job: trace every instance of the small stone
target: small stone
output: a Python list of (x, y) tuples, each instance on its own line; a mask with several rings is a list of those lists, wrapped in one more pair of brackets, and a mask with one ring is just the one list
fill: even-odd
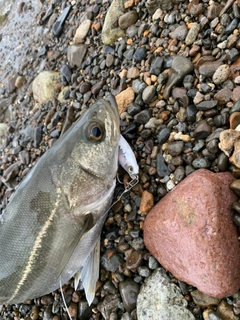
[(215, 84), (221, 84), (228, 79), (230, 70), (229, 66), (226, 64), (224, 64), (218, 67), (218, 68), (213, 75), (212, 79)]
[(164, 157), (159, 153), (157, 156), (157, 170), (159, 177), (163, 178), (164, 177), (169, 175), (170, 173), (166, 164), (165, 161)]
[(154, 58), (151, 64), (151, 66), (149, 72), (151, 74), (158, 76), (161, 72), (162, 71), (163, 57), (159, 56), (155, 57), (157, 58)]
[(226, 104), (231, 100), (232, 92), (231, 90), (227, 88), (224, 88), (220, 90), (214, 95), (214, 100), (216, 100), (217, 101), (219, 105), (224, 105)]
[(215, 72), (223, 63), (220, 61), (213, 61), (209, 62), (204, 62), (199, 68), (199, 73), (205, 77), (208, 78), (212, 77)]
[(224, 155), (226, 154), (222, 152), (222, 154), (221, 152), (217, 159), (217, 163), (218, 169), (222, 172), (228, 171), (229, 159), (227, 155)]
[(132, 88), (134, 92), (134, 93), (138, 94), (143, 92), (143, 91), (146, 87), (147, 85), (145, 83), (138, 79), (137, 79), (133, 81), (132, 84)]
[(139, 208), (142, 213), (147, 213), (153, 208), (154, 204), (154, 198), (152, 194), (146, 190), (144, 190), (142, 194), (140, 206), (140, 208)]
[(128, 87), (128, 88), (124, 90), (118, 94), (117, 94), (115, 98), (116, 98), (116, 102), (118, 106), (119, 114), (121, 115), (133, 101), (134, 99), (134, 92), (132, 88), (130, 87)]
[(69, 67), (67, 66), (69, 65), (64, 64), (60, 69), (61, 74), (64, 76), (68, 83), (71, 81), (72, 73)]
[(77, 29), (75, 34), (73, 40), (75, 44), (79, 44), (83, 42), (85, 38), (86, 37), (91, 25), (91, 20), (87, 19), (83, 21)]
[(198, 111), (195, 105), (192, 104), (192, 105), (187, 106), (186, 111), (186, 121), (192, 123), (196, 121), (196, 115)]
[(239, 318), (238, 316), (234, 314), (233, 307), (226, 302), (228, 301), (222, 300), (218, 306), (217, 309), (218, 314), (219, 314), (222, 319), (234, 320), (238, 320)]
[(26, 79), (22, 76), (18, 76), (16, 79), (15, 83), (15, 87), (19, 89), (21, 89), (26, 82)]
[(118, 254), (115, 252), (111, 250), (107, 250), (101, 258), (101, 262), (103, 267), (108, 271), (112, 272), (116, 272), (121, 265), (122, 265), (124, 261), (122, 257)]
[(141, 263), (142, 259), (142, 255), (141, 251), (133, 251), (127, 259), (126, 261), (126, 265), (127, 269), (132, 270), (136, 270), (139, 266)]
[(119, 27), (123, 30), (127, 29), (129, 26), (136, 23), (138, 19), (138, 13), (134, 10), (130, 11), (129, 11), (119, 17), (118, 22)]
[(178, 184), (174, 189), (158, 202), (158, 203), (148, 214), (144, 223), (144, 241), (147, 248), (165, 269), (169, 271), (178, 279), (194, 286), (203, 293), (216, 298), (222, 298), (233, 294), (238, 291), (240, 284), (240, 276), (239, 272), (240, 262), (240, 250), (238, 242), (238, 235), (236, 227), (232, 221), (232, 205), (237, 198), (229, 188), (229, 185), (234, 179), (230, 173), (213, 173), (204, 169), (200, 169), (195, 171)]
[(230, 129), (234, 129), (233, 130), (240, 124), (240, 112), (235, 112), (231, 114), (229, 118), (230, 125)]
[(240, 58), (238, 58), (235, 62), (231, 64), (230, 69), (231, 78), (234, 80), (234, 79), (240, 75)]
[(210, 167), (210, 163), (208, 159), (206, 158), (196, 158), (198, 159), (194, 159), (192, 163), (192, 166), (196, 169), (204, 168), (208, 168)]
[(215, 306), (219, 304), (220, 300), (218, 299), (205, 294), (197, 290), (195, 290), (191, 292), (191, 295), (195, 304), (199, 305), (200, 307), (205, 308), (209, 306)]
[(196, 105), (196, 108), (201, 111), (204, 111), (209, 110), (213, 108), (217, 105), (218, 102), (215, 100), (210, 100), (206, 101), (203, 101), (200, 103)]
[(11, 164), (3, 173), (3, 175), (2, 179), (4, 183), (9, 181), (13, 179), (18, 175), (19, 169), (19, 163), (15, 163)]
[(181, 293), (179, 287), (173, 283), (167, 275), (165, 270), (161, 268), (154, 271), (152, 275), (148, 278), (147, 278), (142, 286), (139, 294), (137, 298), (137, 319), (142, 320), (155, 320), (159, 319), (164, 320), (174, 319), (181, 320), (194, 320), (195, 318), (191, 312), (187, 308), (187, 302)]
[(144, 47), (139, 47), (141, 48), (137, 48), (133, 56), (133, 57), (136, 61), (137, 62), (141, 62), (141, 61), (146, 59), (146, 48)]
[(169, 98), (172, 88), (182, 81), (184, 77), (192, 72), (194, 68), (192, 62), (188, 59), (182, 56), (178, 55), (174, 57), (172, 62), (172, 66), (170, 70), (168, 81), (165, 88), (163, 92), (163, 98), (167, 100)]
[(106, 81), (104, 80), (106, 79), (103, 79), (101, 80), (96, 83), (91, 87), (91, 91), (93, 95), (98, 95), (98, 94), (103, 87)]
[(187, 46), (191, 45), (195, 41), (200, 30), (200, 25), (198, 23), (194, 22), (189, 30), (185, 40), (185, 42)]
[(239, 100), (240, 98), (240, 86), (236, 86), (233, 90), (232, 95), (232, 100), (235, 102)]
[(75, 67), (73, 66), (81, 67), (83, 59), (87, 51), (87, 46), (83, 44), (79, 45), (74, 45), (68, 46), (67, 51), (67, 57), (69, 64), (70, 67)]
[(120, 293), (123, 303), (124, 307), (127, 312), (132, 312), (136, 307), (137, 297), (139, 293), (140, 288), (138, 284), (134, 281), (131, 279), (129, 279), (122, 282), (120, 282), (119, 289)]
[(145, 103), (148, 104), (151, 102), (156, 94), (156, 90), (155, 86), (151, 85), (149, 86), (148, 86), (143, 90), (142, 94), (142, 98)]
[(238, 195), (240, 195), (240, 180), (238, 179), (236, 180), (235, 180), (231, 183), (230, 188)]
[(146, 109), (144, 110), (143, 110), (134, 116), (134, 120), (138, 123), (143, 124), (145, 124), (150, 120), (151, 116), (151, 111), (150, 109)]
[(184, 147), (184, 142), (182, 141), (176, 141), (172, 142), (169, 142), (167, 145), (167, 149), (168, 153), (172, 156), (176, 156), (180, 155), (183, 151)]
[(201, 120), (197, 125), (194, 131), (193, 136), (197, 139), (204, 139), (208, 137), (211, 133), (212, 132), (212, 128), (210, 124), (206, 121), (208, 120)]
[(168, 139), (170, 135), (171, 131), (171, 129), (169, 128), (164, 128), (159, 132), (158, 137), (158, 143), (161, 145), (165, 143)]
[(240, 132), (232, 129), (228, 129), (221, 132), (220, 135), (219, 140), (220, 138), (219, 148), (229, 157), (231, 156), (234, 145), (234, 143), (240, 140)]
[(127, 109), (128, 114), (132, 116), (134, 116), (140, 112), (141, 111), (141, 107), (135, 103), (133, 103), (135, 102), (131, 103)]
[(188, 31), (188, 30), (186, 26), (187, 25), (182, 25), (178, 27), (171, 32), (170, 31), (169, 35), (172, 39), (176, 39), (180, 41), (186, 40), (185, 39), (187, 35)]
[(127, 72), (127, 78), (130, 79), (137, 79), (139, 76), (140, 71), (139, 70), (137, 67), (130, 67)]

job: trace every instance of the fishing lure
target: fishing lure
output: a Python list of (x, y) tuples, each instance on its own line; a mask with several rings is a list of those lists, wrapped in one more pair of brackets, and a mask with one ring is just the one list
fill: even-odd
[(138, 179), (139, 169), (139, 167), (136, 160), (135, 155), (132, 150), (130, 146), (123, 136), (121, 134), (119, 142), (119, 148), (118, 159), (119, 163), (128, 173), (132, 180)]

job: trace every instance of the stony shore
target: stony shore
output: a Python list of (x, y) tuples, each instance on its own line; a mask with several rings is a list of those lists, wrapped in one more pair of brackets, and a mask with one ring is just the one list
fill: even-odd
[[(240, 312), (240, 291), (229, 297), (210, 297), (166, 271), (145, 247), (143, 238), (144, 222), (149, 211), (172, 190), (181, 186), (181, 182), (193, 172), (199, 169), (206, 169), (214, 173), (230, 171), (238, 180), (240, 176), (240, 165), (237, 153), (240, 134), (236, 129), (240, 121), (240, 66), (239, 49), (240, 1), (215, 2), (194, 0), (190, 2), (178, 1), (137, 0), (119, 1), (96, 0), (50, 1), (38, 1), (36, 8), (27, 2), (15, 3), (7, 25), (0, 30), (0, 52), (1, 56), (0, 77), (1, 209), (5, 207), (14, 189), (40, 157), (96, 99), (111, 93), (116, 97), (121, 120), (121, 131), (135, 153), (140, 169), (140, 183), (117, 202), (110, 211), (102, 233), (100, 276), (93, 305), (88, 307), (83, 290), (74, 291), (72, 281), (63, 286), (64, 294), (72, 319), (113, 320), (160, 319), (154, 309), (145, 314), (147, 307), (142, 301), (148, 301), (148, 306), (160, 304), (167, 310), (172, 309), (170, 317), (168, 311), (161, 319), (238, 320)], [(0, 319), (55, 319), (67, 319), (60, 290), (26, 303), (1, 307)], [(240, 202), (234, 201), (234, 222), (240, 227)], [(119, 179), (126, 184), (129, 180), (128, 175), (119, 168)], [(119, 182), (115, 191), (115, 201), (125, 188)], [(66, 16), (59, 26), (55, 23), (63, 11)], [(240, 196), (240, 184), (236, 182), (232, 189)], [(211, 270), (212, 262), (210, 258), (206, 263)], [(195, 182), (191, 179), (191, 187), (195, 188)], [(223, 259), (229, 259), (227, 252)], [(199, 193), (205, 194), (200, 188)], [(154, 293), (161, 292), (161, 296)]]

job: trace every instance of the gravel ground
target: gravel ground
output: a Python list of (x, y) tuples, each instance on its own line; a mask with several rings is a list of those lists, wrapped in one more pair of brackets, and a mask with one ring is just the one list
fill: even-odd
[[(140, 169), (140, 183), (117, 202), (110, 211), (102, 233), (100, 277), (93, 306), (88, 307), (82, 290), (74, 292), (72, 281), (63, 286), (64, 295), (73, 319), (137, 319), (135, 304), (130, 301), (131, 290), (137, 290), (159, 265), (146, 249), (143, 242), (143, 224), (148, 204), (140, 202), (144, 189), (152, 195), (155, 203), (190, 173), (199, 168), (206, 168), (214, 172), (231, 170), (228, 159), (218, 147), (219, 132), (229, 127), (229, 117), (233, 110), (240, 111), (239, 102), (240, 95), (239, 78), (240, 62), (238, 58), (240, 45), (239, 34), (240, 9), (238, 1), (219, 2), (207, 1), (178, 2), (162, 1), (127, 1), (124, 5), (128, 14), (115, 21), (114, 29), (121, 25), (121, 37), (110, 45), (104, 45), (101, 37), (105, 16), (112, 2), (99, 0), (47, 1), (35, 3), (28, 2), (14, 3), (6, 25), (0, 29), (0, 91), (1, 177), (1, 208), (4, 208), (13, 190), (37, 160), (80, 114), (96, 100), (110, 92), (117, 96), (121, 111), (121, 131), (134, 150)], [(68, 319), (59, 291), (26, 303), (1, 307), (0, 319)], [(42, 70), (53, 70), (61, 73), (61, 82), (56, 85), (58, 91), (64, 91), (62, 102), (55, 99), (46, 103), (36, 103), (32, 94), (32, 82)], [(203, 311), (209, 307), (196, 305), (190, 293), (195, 289), (169, 275), (172, 281), (178, 285), (188, 304), (188, 308), (196, 319), (203, 319)], [(78, 67), (67, 55), (68, 47), (76, 41), (82, 42), (87, 51)], [(52, 26), (63, 9), (72, 6), (61, 33), (55, 36), (52, 31)], [(86, 17), (91, 23), (84, 36), (82, 26), (80, 40), (76, 40), (76, 30)], [(125, 188), (119, 182), (115, 192), (115, 201)], [(216, 307), (211, 319), (230, 319), (227, 315), (215, 313)], [(119, 168), (119, 178), (126, 183), (129, 177)], [(233, 296), (224, 301), (229, 309), (233, 307)], [(168, 140), (174, 142), (169, 149), (164, 143)], [(234, 313), (231, 319), (239, 319)], [(118, 96), (121, 91), (125, 97)]]

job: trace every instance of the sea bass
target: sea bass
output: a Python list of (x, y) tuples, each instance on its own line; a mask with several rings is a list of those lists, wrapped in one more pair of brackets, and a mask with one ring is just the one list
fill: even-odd
[(111, 203), (116, 182), (116, 176), (118, 165), (118, 148), (120, 136), (118, 109), (114, 98), (110, 96), (108, 101), (100, 99), (91, 106), (51, 148), (42, 156), (17, 189), (11, 198), (2, 217), (0, 228), (0, 304), (18, 303), (44, 295), (57, 289), (75, 275), (79, 273), (90, 305), (94, 297), (99, 268), (100, 246), (100, 234), (109, 208)]

